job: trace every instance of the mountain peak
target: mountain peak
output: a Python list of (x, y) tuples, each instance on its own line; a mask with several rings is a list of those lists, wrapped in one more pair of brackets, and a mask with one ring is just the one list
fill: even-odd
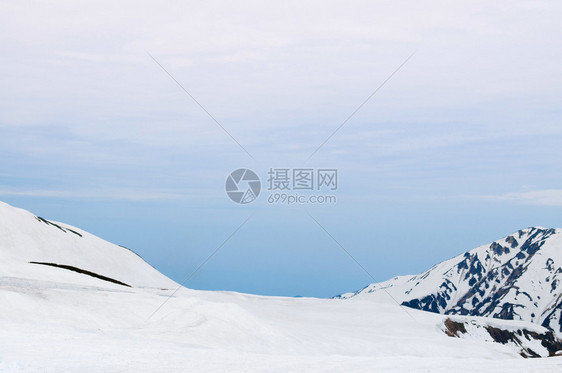
[(405, 306), (438, 313), (453, 315), (487, 316), (501, 319), (530, 321), (554, 330), (558, 335), (562, 335), (562, 259), (562, 235), (560, 229), (540, 227), (529, 227), (518, 231), (501, 239), (466, 252), (436, 265), (422, 274), (397, 277), (382, 283), (372, 284), (357, 292), (340, 296), (344, 298), (359, 296), (378, 296), (379, 290), (383, 288)]

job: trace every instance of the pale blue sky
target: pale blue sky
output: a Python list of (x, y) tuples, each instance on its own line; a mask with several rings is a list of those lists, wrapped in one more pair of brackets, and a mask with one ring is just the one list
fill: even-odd
[[(322, 167), (339, 169), (338, 203), (308, 209), (378, 281), (400, 274), (420, 272), (439, 261), (531, 225), (562, 227), (561, 124), (561, 5), (556, 2), (426, 2), (326, 2), (243, 3), (209, 2), (204, 5), (141, 3), (58, 3), (0, 4), (0, 147), (0, 199), (45, 217), (81, 227), (111, 241), (132, 248), (160, 270), (179, 282), (243, 222), (253, 211), (255, 215), (186, 286), (201, 289), (222, 289), (266, 294), (329, 296), (359, 288), (372, 281), (299, 207), (268, 206), (263, 198), (248, 206), (235, 206), (224, 194), (224, 180), (234, 168), (250, 167), (263, 176), (269, 167)], [(374, 89), (415, 50), (416, 54), (307, 164), (306, 158)], [(156, 57), (257, 160), (252, 160), (147, 56), (146, 50)]]

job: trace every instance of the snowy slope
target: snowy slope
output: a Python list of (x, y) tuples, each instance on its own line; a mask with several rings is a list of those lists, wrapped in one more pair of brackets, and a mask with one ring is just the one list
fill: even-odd
[[(41, 284), (18, 283), (0, 287), (0, 371), (49, 372), (301, 372), (436, 372), (464, 371), (495, 372), (508, 369), (512, 372), (552, 372), (561, 370), (562, 358), (524, 359), (519, 355), (520, 347), (514, 344), (504, 345), (462, 335), (458, 338), (448, 337), (443, 331), (443, 315), (411, 310), (413, 318), (408, 317), (397, 305), (358, 299), (346, 301), (299, 298), (262, 297), (232, 293), (181, 290), (151, 320), (146, 319), (170, 292), (161, 290), (128, 288), (120, 290), (98, 288), (62, 287), (55, 283)], [(495, 325), (506, 328), (531, 328), (540, 332), (541, 326), (497, 320)], [(533, 349), (541, 353), (539, 342)]]
[[(265, 297), (225, 292), (204, 292), (183, 288), (174, 294), (175, 284), (127, 249), (109, 243), (71, 226), (38, 219), (31, 213), (0, 203), (0, 372), (240, 372), (335, 371), (358, 372), (397, 371), (405, 372), (494, 371), (499, 370), (549, 372), (562, 370), (562, 358), (524, 359), (521, 353), (545, 356), (552, 354), (536, 340), (524, 336), (548, 334), (545, 328), (530, 323), (453, 315), (447, 324), (447, 316), (416, 310), (406, 311), (394, 303), (359, 297), (347, 300), (302, 298)], [(492, 342), (491, 328), (523, 337), (503, 344)], [(52, 263), (81, 269), (89, 274), (30, 262)], [(164, 301), (168, 301), (154, 316), (149, 317)], [(118, 280), (119, 284), (90, 274)]]
[(15, 208), (0, 201), (0, 274), (4, 282), (11, 277), (45, 281), (54, 280), (76, 284), (123, 287), (117, 284), (67, 269), (34, 263), (47, 263), (68, 266), (121, 282), (130, 286), (137, 287), (172, 288), (178, 285), (153, 268), (132, 251), (105, 241), (78, 228), (40, 218), (27, 211)]
[(372, 284), (355, 293), (345, 294), (340, 298), (359, 297), (385, 297), (387, 292), (404, 305), (415, 308), (450, 315), (462, 315), (485, 316), (504, 319), (524, 320), (548, 327), (562, 335), (562, 287), (559, 283), (562, 279), (562, 229), (527, 228), (492, 243), (480, 247), (438, 264), (420, 275), (400, 276), (379, 284)]

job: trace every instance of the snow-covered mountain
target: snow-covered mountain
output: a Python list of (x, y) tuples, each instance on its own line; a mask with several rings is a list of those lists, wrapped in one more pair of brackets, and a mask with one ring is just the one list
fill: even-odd
[(477, 248), (440, 263), (420, 274), (396, 277), (385, 282), (370, 285), (354, 293), (342, 294), (339, 298), (391, 296), (405, 306), (448, 315), (460, 315), (483, 316), (511, 320), (520, 320), (529, 321), (549, 328), (562, 335), (562, 230), (534, 227), (521, 230), (502, 239)]
[(125, 287), (171, 288), (178, 285), (152, 267), (131, 250), (108, 242), (78, 228), (65, 224), (50, 221), (24, 210), (0, 202), (0, 272), (3, 278), (22, 278), (45, 281), (66, 281), (76, 284), (113, 286), (118, 288)]
[[(345, 301), (330, 299), (267, 297), (229, 292), (199, 291), (183, 288), (157, 271), (128, 249), (112, 244), (75, 227), (38, 217), (31, 213), (0, 203), (0, 372), (162, 372), (234, 372), (341, 371), (352, 372), (393, 371), (425, 371), (429, 372), (470, 371), (494, 372), (499, 370), (551, 372), (562, 365), (562, 357), (555, 356), (562, 348), (562, 344), (546, 327), (526, 322), (457, 315), (450, 316), (410, 309), (407, 313), (389, 299), (374, 300), (369, 297), (354, 297)], [(522, 359), (528, 357), (553, 356), (547, 359)]]

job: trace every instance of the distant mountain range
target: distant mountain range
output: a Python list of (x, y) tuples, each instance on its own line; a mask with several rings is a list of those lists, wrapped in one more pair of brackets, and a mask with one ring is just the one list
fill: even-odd
[(354, 293), (342, 294), (337, 298), (373, 297), (390, 295), (404, 306), (436, 313), (452, 315), (486, 316), (500, 319), (529, 321), (551, 329), (560, 337), (562, 333), (562, 287), (560, 283), (562, 276), (562, 230), (532, 227), (520, 230), (502, 239), (479, 247), (438, 264), (421, 274), (396, 277), (385, 282), (372, 284)]

